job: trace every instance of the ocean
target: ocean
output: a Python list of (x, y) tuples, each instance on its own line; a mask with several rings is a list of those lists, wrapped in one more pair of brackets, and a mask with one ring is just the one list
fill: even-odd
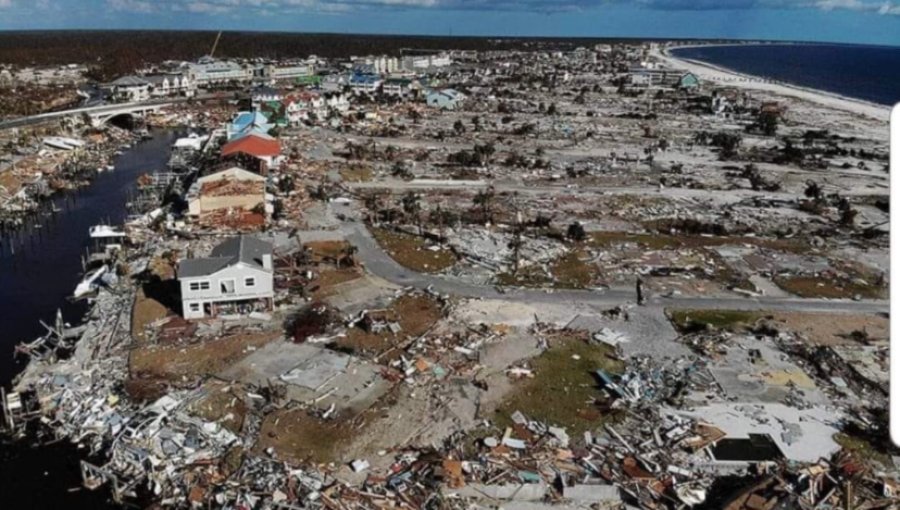
[(722, 46), (701, 46), (675, 49), (671, 51), (674, 56), (708, 63), (742, 73), (776, 80), (884, 105), (892, 105), (900, 101), (900, 47), (824, 44), (746, 44)]

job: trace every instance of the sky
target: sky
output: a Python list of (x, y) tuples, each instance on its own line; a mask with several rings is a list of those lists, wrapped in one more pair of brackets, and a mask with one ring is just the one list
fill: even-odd
[(45, 29), (191, 29), (441, 35), (703, 38), (769, 39), (894, 45), (900, 47), (900, 0), (445, 0), (0, 0), (0, 30)]

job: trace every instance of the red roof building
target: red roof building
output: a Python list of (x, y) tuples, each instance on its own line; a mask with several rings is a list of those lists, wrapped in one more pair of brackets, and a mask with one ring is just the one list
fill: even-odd
[(278, 140), (269, 136), (252, 133), (237, 139), (227, 144), (222, 147), (222, 156), (225, 157), (241, 153), (256, 157), (261, 159), (278, 157), (281, 153), (281, 146)]
[(278, 140), (265, 134), (251, 133), (230, 142), (222, 147), (222, 158), (249, 169), (258, 171), (262, 175), (267, 175), (269, 169), (277, 167), (280, 163), (281, 146)]

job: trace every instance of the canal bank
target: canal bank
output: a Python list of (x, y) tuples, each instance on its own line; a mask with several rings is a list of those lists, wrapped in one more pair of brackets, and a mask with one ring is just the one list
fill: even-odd
[[(82, 274), (81, 259), (89, 243), (88, 228), (99, 223), (121, 224), (127, 215), (126, 200), (140, 175), (165, 168), (176, 132), (170, 130), (154, 131), (150, 139), (139, 142), (114, 160), (115, 170), (102, 173), (87, 187), (54, 197), (52, 207), (60, 212), (40, 218), (35, 224), (5, 242), (0, 257), (0, 308), (8, 312), (0, 313), (0, 383), (8, 387), (10, 382), (24, 367), (25, 360), (13, 360), (15, 345), (46, 333), (40, 321), (52, 323), (58, 310), (62, 311), (64, 321), (77, 324), (86, 310), (85, 303), (68, 301)], [(0, 492), (11, 508), (49, 509), (54, 508), (117, 508), (105, 502), (109, 495), (104, 491), (91, 492), (82, 490), (78, 462), (83, 452), (67, 442), (49, 446), (32, 447), (26, 442), (0, 444)]]

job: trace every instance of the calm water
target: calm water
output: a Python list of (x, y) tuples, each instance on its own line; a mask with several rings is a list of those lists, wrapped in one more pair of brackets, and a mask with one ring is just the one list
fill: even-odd
[[(119, 225), (126, 216), (125, 203), (128, 192), (134, 188), (136, 179), (140, 174), (164, 167), (175, 135), (170, 132), (157, 132), (152, 139), (140, 143), (115, 160), (116, 171), (102, 173), (88, 188), (58, 198), (53, 202), (64, 211), (39, 221), (42, 226), (12, 239), (4, 239), (0, 261), (0, 384), (6, 385), (23, 366), (13, 363), (13, 348), (19, 341), (32, 339), (44, 332), (39, 319), (49, 323), (54, 319), (57, 309), (61, 307), (65, 321), (77, 323), (84, 311), (83, 305), (69, 303), (66, 298), (71, 295), (82, 271), (80, 259), (88, 243), (88, 227), (106, 220)], [(33, 448), (24, 443), (0, 444), (0, 508), (55, 509), (61, 508), (82, 509), (116, 508), (106, 502), (108, 494), (104, 491), (91, 492), (80, 488), (79, 451), (69, 443)], [(14, 255), (9, 242), (15, 246)]]
[(712, 46), (677, 49), (672, 51), (674, 56), (702, 61), (747, 74), (774, 79), (885, 105), (892, 105), (900, 101), (900, 47), (840, 45), (794, 45), (773, 44), (765, 45)]

